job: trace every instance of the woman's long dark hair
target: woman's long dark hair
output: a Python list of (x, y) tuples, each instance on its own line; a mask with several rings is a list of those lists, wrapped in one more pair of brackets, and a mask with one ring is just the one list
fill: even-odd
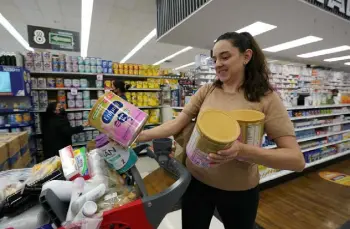
[[(246, 32), (241, 33), (231, 32), (227, 32), (219, 37), (216, 41), (217, 42), (221, 40), (226, 40), (230, 41), (233, 46), (239, 49), (240, 53), (244, 53), (247, 49), (251, 49), (253, 52), (251, 60), (245, 65), (245, 74), (243, 82), (239, 89), (244, 89), (244, 94), (246, 99), (251, 102), (259, 102), (261, 98), (268, 93), (273, 91), (273, 89), (269, 82), (269, 71), (265, 57), (262, 51), (257, 43), (250, 33)], [(214, 86), (218, 87), (222, 87), (223, 83), (219, 80), (214, 81)]]

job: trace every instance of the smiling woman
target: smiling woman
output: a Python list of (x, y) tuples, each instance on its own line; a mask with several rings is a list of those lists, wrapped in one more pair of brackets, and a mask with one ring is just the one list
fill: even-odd
[[(260, 147), (246, 144), (236, 141), (227, 149), (217, 152), (213, 152), (208, 155), (211, 167), (207, 168), (199, 167), (187, 159), (185, 164), (193, 177), (188, 189), (183, 197), (182, 208), (182, 219), (183, 229), (197, 228), (201, 229), (208, 228), (215, 209), (217, 209), (226, 228), (253, 229), (259, 201), (259, 181), (258, 164), (273, 168), (300, 171), (305, 167), (304, 159), (296, 140), (293, 125), (289, 118), (288, 114), (279, 97), (272, 89), (269, 83), (265, 56), (252, 36), (247, 32), (240, 33), (230, 32), (222, 35), (216, 40), (213, 50), (217, 79), (215, 83), (202, 86), (176, 119), (149, 130), (142, 132), (138, 140), (145, 141), (152, 139), (166, 137), (180, 133), (196, 117), (209, 109), (228, 111), (237, 110), (257, 110), (265, 115), (264, 123), (265, 131), (269, 137), (275, 141), (278, 147), (277, 149), (264, 149)], [(212, 118), (212, 123), (216, 122), (219, 116)], [(220, 127), (224, 133), (224, 127)]]

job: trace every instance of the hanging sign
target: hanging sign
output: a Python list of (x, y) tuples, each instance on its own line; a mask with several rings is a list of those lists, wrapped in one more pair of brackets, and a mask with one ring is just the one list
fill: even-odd
[(345, 174), (334, 172), (320, 172), (319, 174), (321, 178), (322, 178), (331, 182), (342, 185), (350, 187), (350, 176)]
[(336, 15), (345, 19), (350, 20), (350, 0), (303, 0), (305, 1), (320, 8)]
[(27, 27), (28, 33), (28, 39), (30, 47), (42, 49), (49, 49), (69, 51), (80, 52), (80, 37), (79, 32), (64, 30), (57, 29), (51, 28), (28, 25)]

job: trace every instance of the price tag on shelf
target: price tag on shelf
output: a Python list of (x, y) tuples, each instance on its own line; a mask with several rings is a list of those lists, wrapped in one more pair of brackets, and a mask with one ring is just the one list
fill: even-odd
[(78, 90), (75, 88), (71, 88), (71, 94), (73, 95), (77, 95)]
[(97, 80), (103, 80), (103, 74), (97, 74)]
[(105, 93), (110, 92), (112, 90), (108, 89), (105, 89)]

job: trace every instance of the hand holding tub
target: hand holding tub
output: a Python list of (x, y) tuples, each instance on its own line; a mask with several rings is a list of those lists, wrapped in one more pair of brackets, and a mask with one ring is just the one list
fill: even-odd
[(216, 153), (210, 153), (208, 157), (208, 158), (211, 162), (210, 165), (213, 166), (223, 164), (235, 159), (237, 160), (242, 153), (243, 153), (242, 149), (244, 144), (239, 141), (235, 141), (230, 147), (230, 148), (223, 150), (219, 151)]

